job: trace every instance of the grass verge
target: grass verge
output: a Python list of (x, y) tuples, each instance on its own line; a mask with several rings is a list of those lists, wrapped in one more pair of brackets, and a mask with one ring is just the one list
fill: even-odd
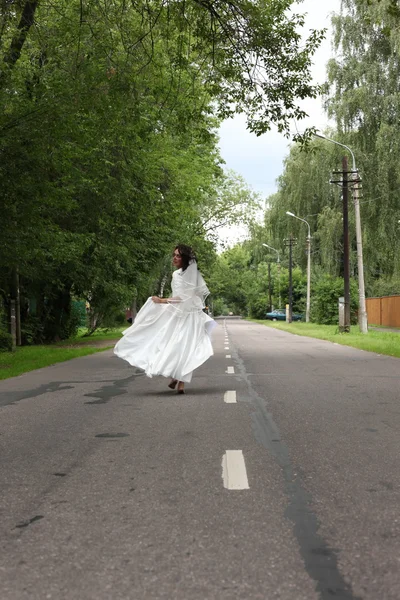
[(400, 333), (379, 331), (370, 330), (367, 335), (361, 334), (357, 326), (352, 326), (350, 333), (340, 333), (336, 325), (319, 325), (314, 323), (294, 322), (290, 324), (285, 322), (274, 322), (263, 320), (249, 319), (250, 321), (259, 323), (263, 325), (286, 331), (293, 334), (325, 340), (343, 345), (349, 346), (363, 350), (400, 358)]
[(55, 344), (48, 345), (28, 346), (17, 348), (16, 352), (0, 352), (0, 380), (2, 380), (20, 375), (27, 372), (52, 365), (79, 357), (96, 353), (113, 347), (115, 340), (120, 339), (121, 331), (127, 327), (105, 331), (100, 331), (87, 338), (82, 337), (82, 332), (75, 337)]
[(101, 329), (95, 332), (91, 335), (86, 337), (85, 335), (87, 330), (85, 328), (81, 328), (76, 336), (60, 342), (56, 344), (58, 347), (65, 346), (74, 346), (78, 345), (81, 347), (91, 345), (95, 345), (100, 342), (104, 342), (108, 341), (112, 342), (120, 338), (122, 334), (122, 331), (128, 328), (129, 324), (125, 326), (113, 329)]

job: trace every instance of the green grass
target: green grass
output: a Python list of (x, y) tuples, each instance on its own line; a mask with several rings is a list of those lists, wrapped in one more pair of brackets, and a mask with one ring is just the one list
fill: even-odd
[(249, 320), (271, 327), (289, 332), (293, 334), (325, 340), (375, 353), (387, 355), (400, 358), (400, 333), (379, 331), (370, 330), (368, 334), (361, 334), (359, 330), (358, 326), (352, 326), (350, 333), (340, 333), (337, 326), (333, 325), (320, 325), (312, 323), (294, 322), (290, 324), (285, 322), (274, 322), (263, 320), (249, 319)]
[(57, 342), (57, 346), (67, 346), (73, 344), (88, 345), (109, 340), (115, 340), (120, 338), (123, 331), (129, 327), (129, 324), (128, 324), (118, 328), (112, 329), (101, 329), (95, 332), (90, 336), (85, 337), (86, 332), (87, 332), (86, 328), (80, 328), (78, 335), (58, 343)]
[[(8, 352), (0, 352), (0, 380), (14, 377), (33, 370), (45, 367), (79, 357), (96, 353), (113, 347), (114, 341), (120, 338), (122, 330), (127, 328), (125, 326), (114, 330), (102, 330), (86, 338), (81, 336), (86, 330), (82, 330), (77, 336), (61, 342), (49, 345), (28, 346), (17, 348), (16, 353)], [(96, 345), (99, 341), (103, 344), (100, 347)], [(105, 343), (109, 340), (109, 344)]]

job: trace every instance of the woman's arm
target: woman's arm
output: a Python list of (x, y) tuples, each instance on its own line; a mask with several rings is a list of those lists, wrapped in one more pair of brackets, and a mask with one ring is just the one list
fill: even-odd
[(181, 302), (181, 299), (177, 297), (175, 298), (161, 298), (157, 296), (152, 296), (152, 299), (154, 303), (163, 303), (161, 304), (176, 303)]

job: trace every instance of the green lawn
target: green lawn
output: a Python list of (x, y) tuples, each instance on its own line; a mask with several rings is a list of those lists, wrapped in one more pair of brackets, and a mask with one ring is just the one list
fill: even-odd
[(99, 342), (103, 342), (109, 340), (114, 340), (120, 338), (123, 331), (129, 327), (129, 323), (128, 325), (113, 329), (101, 329), (97, 331), (90, 336), (85, 336), (86, 332), (87, 332), (86, 328), (80, 328), (77, 336), (68, 339), (61, 342), (57, 343), (57, 346), (67, 346), (72, 344), (87, 345), (93, 344)]
[(83, 330), (74, 338), (50, 345), (28, 346), (17, 348), (16, 353), (8, 352), (0, 352), (0, 380), (14, 377), (27, 372), (79, 357), (103, 351), (114, 346), (115, 340), (119, 339), (121, 335), (121, 331), (127, 327), (122, 327), (114, 330), (101, 330), (89, 337), (83, 337)]
[(369, 333), (364, 335), (360, 333), (358, 326), (352, 326), (350, 333), (339, 333), (337, 325), (318, 325), (313, 323), (295, 322), (289, 324), (285, 322), (273, 322), (264, 320), (248, 319), (254, 322), (302, 336), (311, 337), (341, 344), (368, 351), (400, 358), (400, 333), (381, 331), (374, 331), (370, 329)]

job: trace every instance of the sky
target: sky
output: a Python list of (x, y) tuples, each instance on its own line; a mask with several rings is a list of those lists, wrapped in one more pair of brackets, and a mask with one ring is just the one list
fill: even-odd
[[(265, 199), (277, 190), (276, 180), (283, 171), (283, 161), (289, 151), (290, 140), (273, 130), (259, 137), (246, 130), (245, 116), (239, 115), (232, 119), (225, 121), (220, 128), (220, 149), (222, 157), (226, 163), (225, 168), (232, 169), (243, 176), (247, 183)], [(309, 29), (321, 29), (328, 28), (325, 40), (317, 51), (313, 58), (313, 79), (315, 83), (323, 83), (326, 79), (326, 64), (333, 55), (331, 47), (331, 14), (340, 12), (340, 0), (305, 0), (296, 7), (296, 12), (307, 14), (304, 30), (306, 34)], [(324, 129), (328, 123), (327, 118), (323, 111), (321, 99), (303, 101), (301, 105), (310, 117), (297, 122), (298, 131), (302, 131), (308, 126), (313, 125), (319, 129)], [(293, 122), (293, 133), (296, 133), (296, 123)]]

